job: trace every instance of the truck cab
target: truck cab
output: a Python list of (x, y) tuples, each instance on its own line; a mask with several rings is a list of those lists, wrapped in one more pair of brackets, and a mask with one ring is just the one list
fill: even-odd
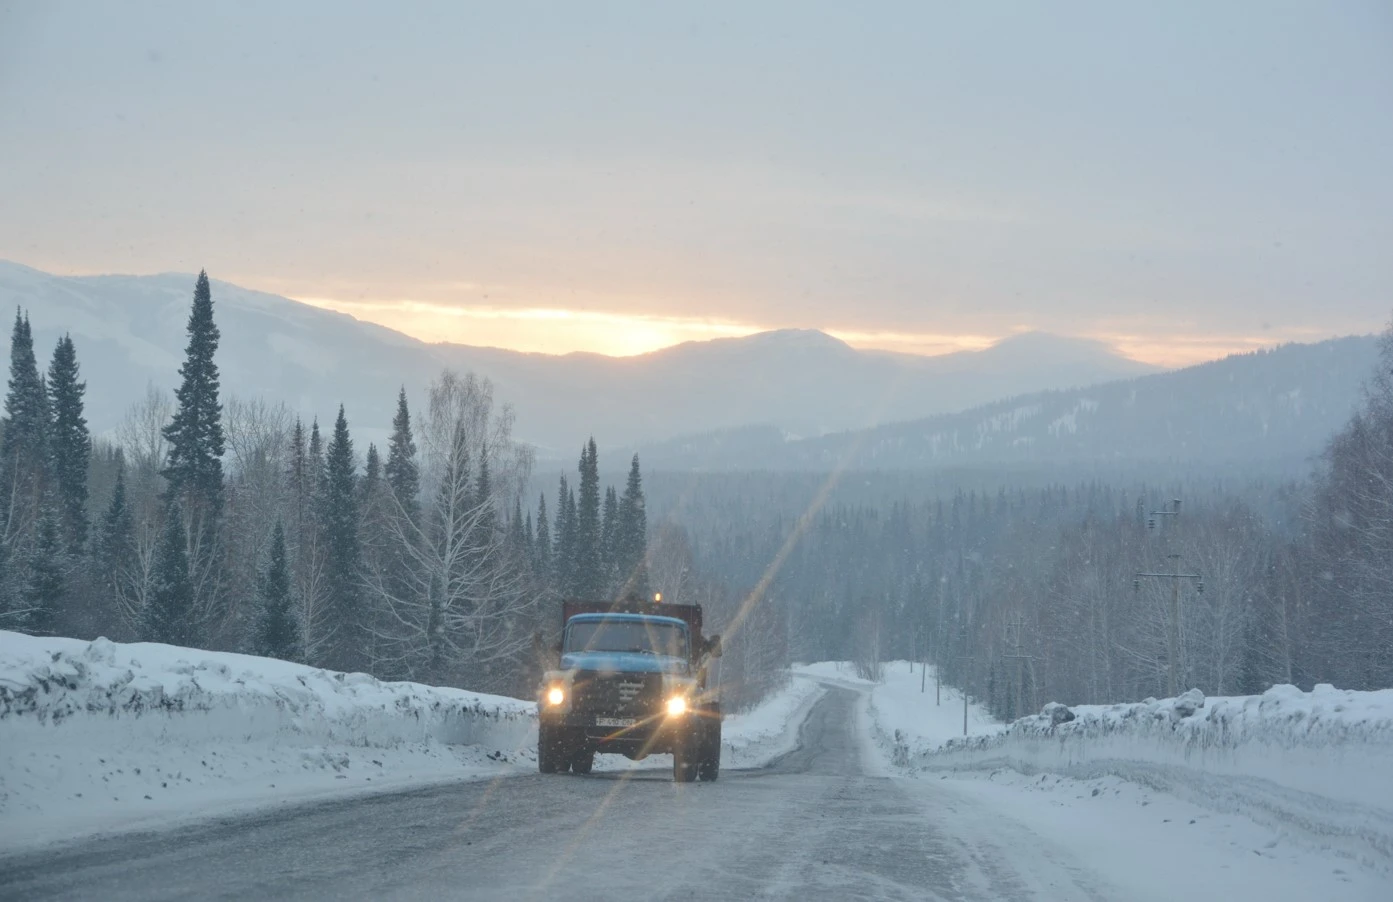
[(656, 753), (673, 754), (675, 781), (716, 780), (719, 773), (721, 715), (718, 694), (707, 685), (709, 662), (720, 654), (719, 636), (702, 637), (701, 606), (637, 602), (631, 599), (615, 604), (568, 601), (563, 604), (563, 624), (557, 669), (546, 671), (539, 688), (539, 769), (544, 773), (590, 773), (596, 753), (616, 753), (637, 760)]

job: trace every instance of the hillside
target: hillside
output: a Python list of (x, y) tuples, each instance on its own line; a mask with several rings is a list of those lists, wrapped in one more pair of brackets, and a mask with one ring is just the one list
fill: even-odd
[(640, 449), (649, 465), (673, 469), (781, 469), (824, 470), (840, 466), (868, 469), (905, 469), (993, 465), (1111, 464), (1148, 462), (1216, 466), (1244, 463), (1285, 470), (1304, 467), (1351, 414), (1377, 358), (1376, 338), (1364, 335), (1243, 354), (1185, 369), (1072, 390), (1034, 392), (952, 414), (799, 440), (768, 426), (690, 436)]
[[(616, 358), (580, 353), (557, 356), (448, 344), (429, 344), (351, 317), (213, 280), (213, 297), (222, 339), (218, 360), (226, 393), (284, 402), (304, 416), (331, 417), (341, 401), (357, 436), (380, 439), (389, 425), (399, 384), (419, 403), (431, 378), (446, 366), (477, 372), (495, 381), (499, 399), (515, 405), (517, 436), (538, 446), (540, 455), (568, 460), (592, 433), (605, 444), (647, 444), (678, 435), (765, 423), (804, 438), (956, 410), (1042, 387), (1062, 389), (1155, 370), (1093, 342), (1034, 333), (1008, 339), (987, 350), (929, 357), (857, 350), (817, 330), (783, 330), (740, 338), (688, 343), (636, 357)], [(177, 378), (194, 275), (61, 277), (0, 261), (0, 310), (28, 309), (40, 355), (46, 355), (62, 331), (72, 333), (89, 387), (89, 420), (99, 434), (113, 428), (150, 382), (170, 390)]]

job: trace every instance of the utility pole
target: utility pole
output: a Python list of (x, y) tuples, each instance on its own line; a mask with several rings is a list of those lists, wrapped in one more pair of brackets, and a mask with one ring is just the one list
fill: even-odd
[[(1195, 580), (1197, 584), (1197, 593), (1204, 594), (1203, 576), (1197, 573), (1183, 573), (1180, 568), (1180, 554), (1173, 552), (1166, 555), (1172, 564), (1168, 572), (1147, 572), (1137, 573), (1134, 578), (1134, 591), (1139, 591), (1141, 578), (1150, 578), (1170, 580), (1172, 588), (1170, 610), (1167, 627), (1167, 661), (1168, 695), (1173, 698), (1178, 695), (1180, 644), (1180, 585), (1182, 580)], [(1181, 499), (1172, 499), (1171, 508), (1151, 512), (1147, 528), (1155, 530), (1160, 517), (1179, 517)]]
[(921, 626), (920, 634), (920, 639), (917, 644), (917, 647), (921, 656), (920, 662), (921, 666), (920, 670), (921, 674), (921, 694), (925, 694), (926, 688), (927, 656), (927, 638)]
[(941, 673), (943, 665), (943, 638), (944, 622), (943, 618), (944, 612), (944, 590), (946, 579), (941, 573), (939, 579), (937, 628), (935, 634), (935, 642), (937, 647), (935, 653), (936, 691), (936, 706), (941, 706)]
[[(963, 702), (963, 735), (965, 738), (968, 734), (968, 696), (965, 686), (962, 690)], [(963, 683), (967, 683), (965, 679)]]
[(1024, 654), (1022, 637), (1025, 623), (1023, 614), (1016, 613), (1007, 623), (1007, 643), (1013, 646), (1013, 651), (1002, 656), (1005, 660), (1015, 660), (1015, 678), (1014, 719), (1024, 716), (1025, 708), (1024, 697), (1025, 679), (1025, 670), (1029, 661), (1033, 661), (1033, 655)]

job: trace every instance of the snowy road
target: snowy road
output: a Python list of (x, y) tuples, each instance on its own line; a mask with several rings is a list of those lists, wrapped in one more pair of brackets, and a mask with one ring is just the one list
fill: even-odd
[(666, 769), (615, 771), (585, 777), (526, 775), (292, 807), (180, 829), (87, 841), (67, 848), (0, 858), (0, 898), (9, 899), (649, 899), (922, 899), (1041, 900), (1232, 899), (1257, 886), (1271, 899), (1387, 899), (1378, 876), (1346, 874), (1347, 865), (1300, 857), (1283, 863), (1258, 847), (1227, 850), (1220, 833), (1175, 834), (1175, 823), (1197, 823), (1166, 800), (1080, 809), (1017, 786), (884, 776), (884, 766), (868, 748), (861, 695), (835, 687), (808, 714), (799, 748), (761, 769), (727, 769), (718, 783), (675, 785)]
[(321, 898), (326, 899), (590, 899), (665, 898), (914, 899), (1117, 898), (1076, 864), (1021, 845), (1020, 827), (1003, 824), (998, 836), (977, 817), (965, 836), (961, 818), (926, 804), (904, 781), (866, 775), (855, 725), (855, 693), (836, 689), (814, 708), (804, 728), (802, 747), (764, 770), (727, 771), (716, 784), (674, 785), (664, 770), (576, 777), (530, 776), (307, 806), (170, 832), (99, 840), (61, 851), (0, 860), (0, 897), (11, 899)]

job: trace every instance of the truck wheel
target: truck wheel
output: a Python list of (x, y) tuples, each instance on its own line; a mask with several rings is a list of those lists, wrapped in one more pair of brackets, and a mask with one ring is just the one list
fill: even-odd
[(719, 722), (707, 730), (706, 740), (702, 745), (703, 752), (701, 760), (697, 767), (697, 775), (702, 782), (715, 782), (719, 776), (721, 745), (721, 728)]
[(683, 783), (691, 782), (696, 778), (697, 768), (693, 753), (695, 744), (689, 736), (676, 743), (673, 749), (673, 776), (674, 782)]
[(546, 774), (556, 773), (558, 767), (557, 744), (553, 729), (542, 723), (538, 730), (538, 744), (537, 757), (539, 772)]
[(570, 768), (572, 773), (580, 775), (591, 774), (596, 752), (592, 749), (582, 747), (575, 750), (570, 760)]

